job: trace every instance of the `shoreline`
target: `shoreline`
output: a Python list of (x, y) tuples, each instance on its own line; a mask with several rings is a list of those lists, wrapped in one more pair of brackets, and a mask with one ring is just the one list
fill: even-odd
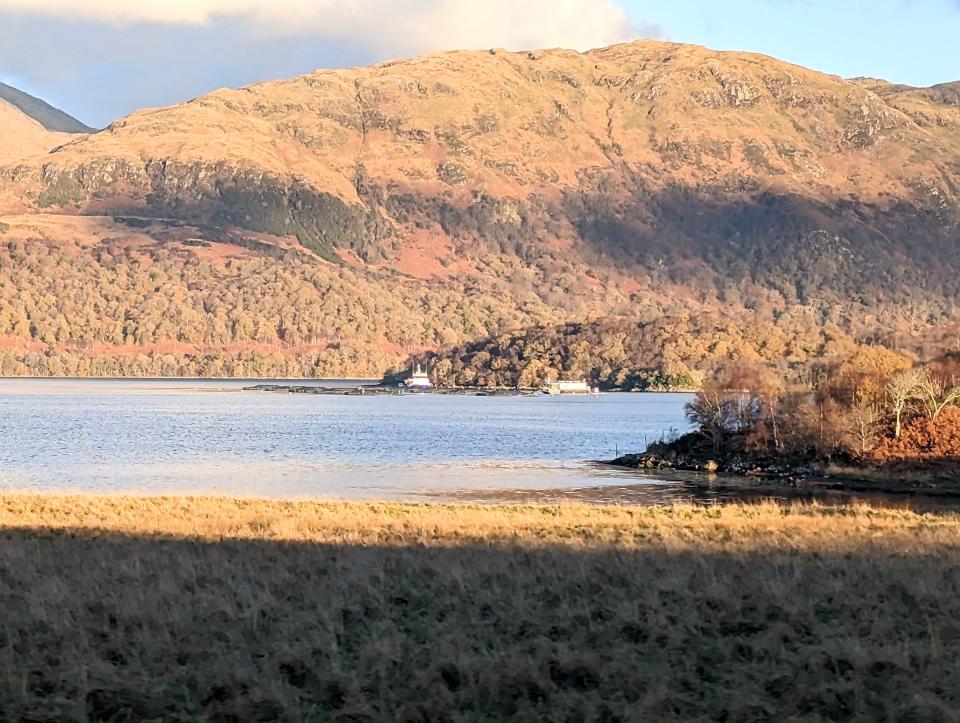
[(427, 389), (406, 389), (400, 386), (377, 383), (375, 384), (359, 384), (355, 386), (326, 387), (318, 385), (274, 384), (259, 384), (242, 388), (243, 392), (255, 392), (279, 394), (296, 394), (354, 396), (415, 396), (419, 395), (434, 396), (494, 396), (505, 397), (538, 396), (542, 393), (538, 390), (528, 389), (445, 388), (434, 387)]
[(750, 460), (723, 460), (719, 462), (712, 458), (692, 458), (688, 455), (675, 455), (674, 460), (651, 453), (625, 454), (613, 460), (600, 460), (603, 465), (652, 472), (674, 471), (703, 475), (702, 481), (694, 479), (690, 483), (708, 489), (751, 491), (771, 493), (780, 490), (817, 492), (822, 491), (843, 491), (857, 493), (878, 493), (903, 496), (920, 495), (935, 497), (960, 498), (960, 469), (955, 464), (933, 465), (892, 464), (884, 467), (821, 465), (788, 461)]
[[(338, 384), (354, 383), (369, 388), (396, 388), (396, 383), (385, 384), (383, 378), (294, 377), (286, 378), (262, 377), (200, 377), (178, 376), (167, 377), (161, 376), (50, 376), (34, 375), (4, 376), (0, 375), (0, 382), (42, 381), (57, 382), (195, 382), (249, 383), (258, 386), (266, 386), (290, 388), (313, 388), (324, 382), (330, 382)], [(427, 393), (450, 393), (504, 395), (510, 393), (523, 394), (541, 392), (540, 388), (490, 387), (473, 386), (475, 387), (435, 387)], [(600, 395), (611, 393), (624, 394), (694, 394), (697, 390), (687, 389), (639, 389), (612, 388), (600, 390)], [(565, 393), (557, 396), (595, 396), (591, 393), (574, 394)]]
[(379, 382), (371, 384), (359, 384), (355, 386), (324, 387), (320, 385), (277, 384), (267, 383), (245, 387), (242, 391), (250, 391), (274, 393), (325, 394), (346, 396), (367, 394), (376, 395), (398, 395), (402, 389), (404, 395), (471, 396), (494, 396), (501, 397), (544, 396), (568, 398), (596, 397), (608, 394), (689, 394), (690, 392), (673, 390), (665, 391), (646, 391), (615, 389), (605, 390), (598, 393), (570, 393), (550, 394), (539, 388), (485, 387), (432, 387), (427, 389), (405, 388), (395, 384), (387, 384)]

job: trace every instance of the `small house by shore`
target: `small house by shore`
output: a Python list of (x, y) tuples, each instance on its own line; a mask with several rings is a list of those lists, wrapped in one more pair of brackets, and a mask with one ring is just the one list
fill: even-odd
[(591, 389), (586, 380), (561, 380), (555, 381), (547, 380), (543, 390), (546, 393), (551, 395), (568, 394), (589, 394)]
[(418, 364), (411, 374), (404, 382), (404, 386), (413, 389), (429, 389), (433, 386), (426, 371)]

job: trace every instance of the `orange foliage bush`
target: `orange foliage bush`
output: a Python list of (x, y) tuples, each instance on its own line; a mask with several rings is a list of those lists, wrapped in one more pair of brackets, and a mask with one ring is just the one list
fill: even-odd
[(948, 457), (960, 457), (960, 407), (948, 407), (935, 419), (924, 417), (916, 418), (905, 425), (900, 439), (885, 438), (874, 452), (874, 459), (879, 462), (909, 459), (924, 459)]

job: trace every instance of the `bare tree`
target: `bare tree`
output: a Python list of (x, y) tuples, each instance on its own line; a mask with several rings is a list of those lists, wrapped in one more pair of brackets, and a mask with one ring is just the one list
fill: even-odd
[(954, 377), (948, 380), (940, 376), (934, 375), (929, 368), (924, 367), (921, 371), (919, 385), (919, 392), (918, 396), (930, 419), (937, 419), (945, 408), (960, 401), (960, 386)]
[(727, 436), (739, 428), (740, 407), (738, 396), (714, 385), (698, 392), (695, 398), (686, 405), (686, 416), (693, 424), (697, 426), (702, 434), (711, 440), (714, 452), (720, 452)]
[(860, 456), (864, 456), (874, 448), (878, 439), (880, 428), (881, 412), (876, 403), (867, 395), (858, 393), (854, 397), (849, 409), (849, 419), (850, 429), (854, 442), (854, 448)]
[(886, 387), (886, 392), (889, 408), (895, 419), (894, 437), (899, 440), (902, 430), (902, 418), (910, 402), (918, 398), (924, 373), (921, 368), (912, 368), (895, 373)]
[(780, 389), (778, 379), (752, 365), (735, 364), (719, 372), (715, 378), (708, 380), (692, 402), (687, 405), (686, 412), (688, 419), (699, 428), (702, 434), (711, 440), (715, 452), (720, 452), (729, 436), (737, 434), (755, 434), (759, 427), (772, 427), (775, 444), (779, 449), (779, 429), (777, 417)]

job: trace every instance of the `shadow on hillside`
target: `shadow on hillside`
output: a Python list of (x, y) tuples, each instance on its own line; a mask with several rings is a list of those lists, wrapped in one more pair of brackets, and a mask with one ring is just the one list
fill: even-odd
[(10, 720), (415, 720), (430, 721), (496, 719), (540, 720), (743, 719), (800, 716), (833, 718), (951, 718), (960, 708), (955, 676), (960, 659), (960, 570), (955, 549), (923, 557), (890, 553), (868, 543), (830, 553), (777, 549), (731, 553), (623, 549), (531, 548), (466, 545), (457, 547), (370, 547), (232, 540), (216, 542), (28, 529), (0, 532), (0, 708)]
[[(623, 195), (599, 192), (568, 196), (565, 210), (587, 247), (614, 266), (629, 261), (667, 264), (669, 273), (682, 275), (689, 264), (673, 263), (679, 259), (703, 259), (714, 271), (736, 278), (747, 278), (798, 294), (801, 303), (823, 294), (855, 299), (867, 292), (873, 302), (904, 303), (905, 299), (953, 286), (959, 256), (949, 245), (951, 224), (939, 213), (902, 200), (884, 205), (856, 199), (823, 201), (794, 194), (741, 189), (747, 196), (728, 188), (705, 189), (675, 185), (656, 192), (642, 188)], [(912, 247), (907, 260), (897, 241), (919, 237), (925, 239)], [(680, 276), (676, 280), (688, 282), (694, 279)]]

